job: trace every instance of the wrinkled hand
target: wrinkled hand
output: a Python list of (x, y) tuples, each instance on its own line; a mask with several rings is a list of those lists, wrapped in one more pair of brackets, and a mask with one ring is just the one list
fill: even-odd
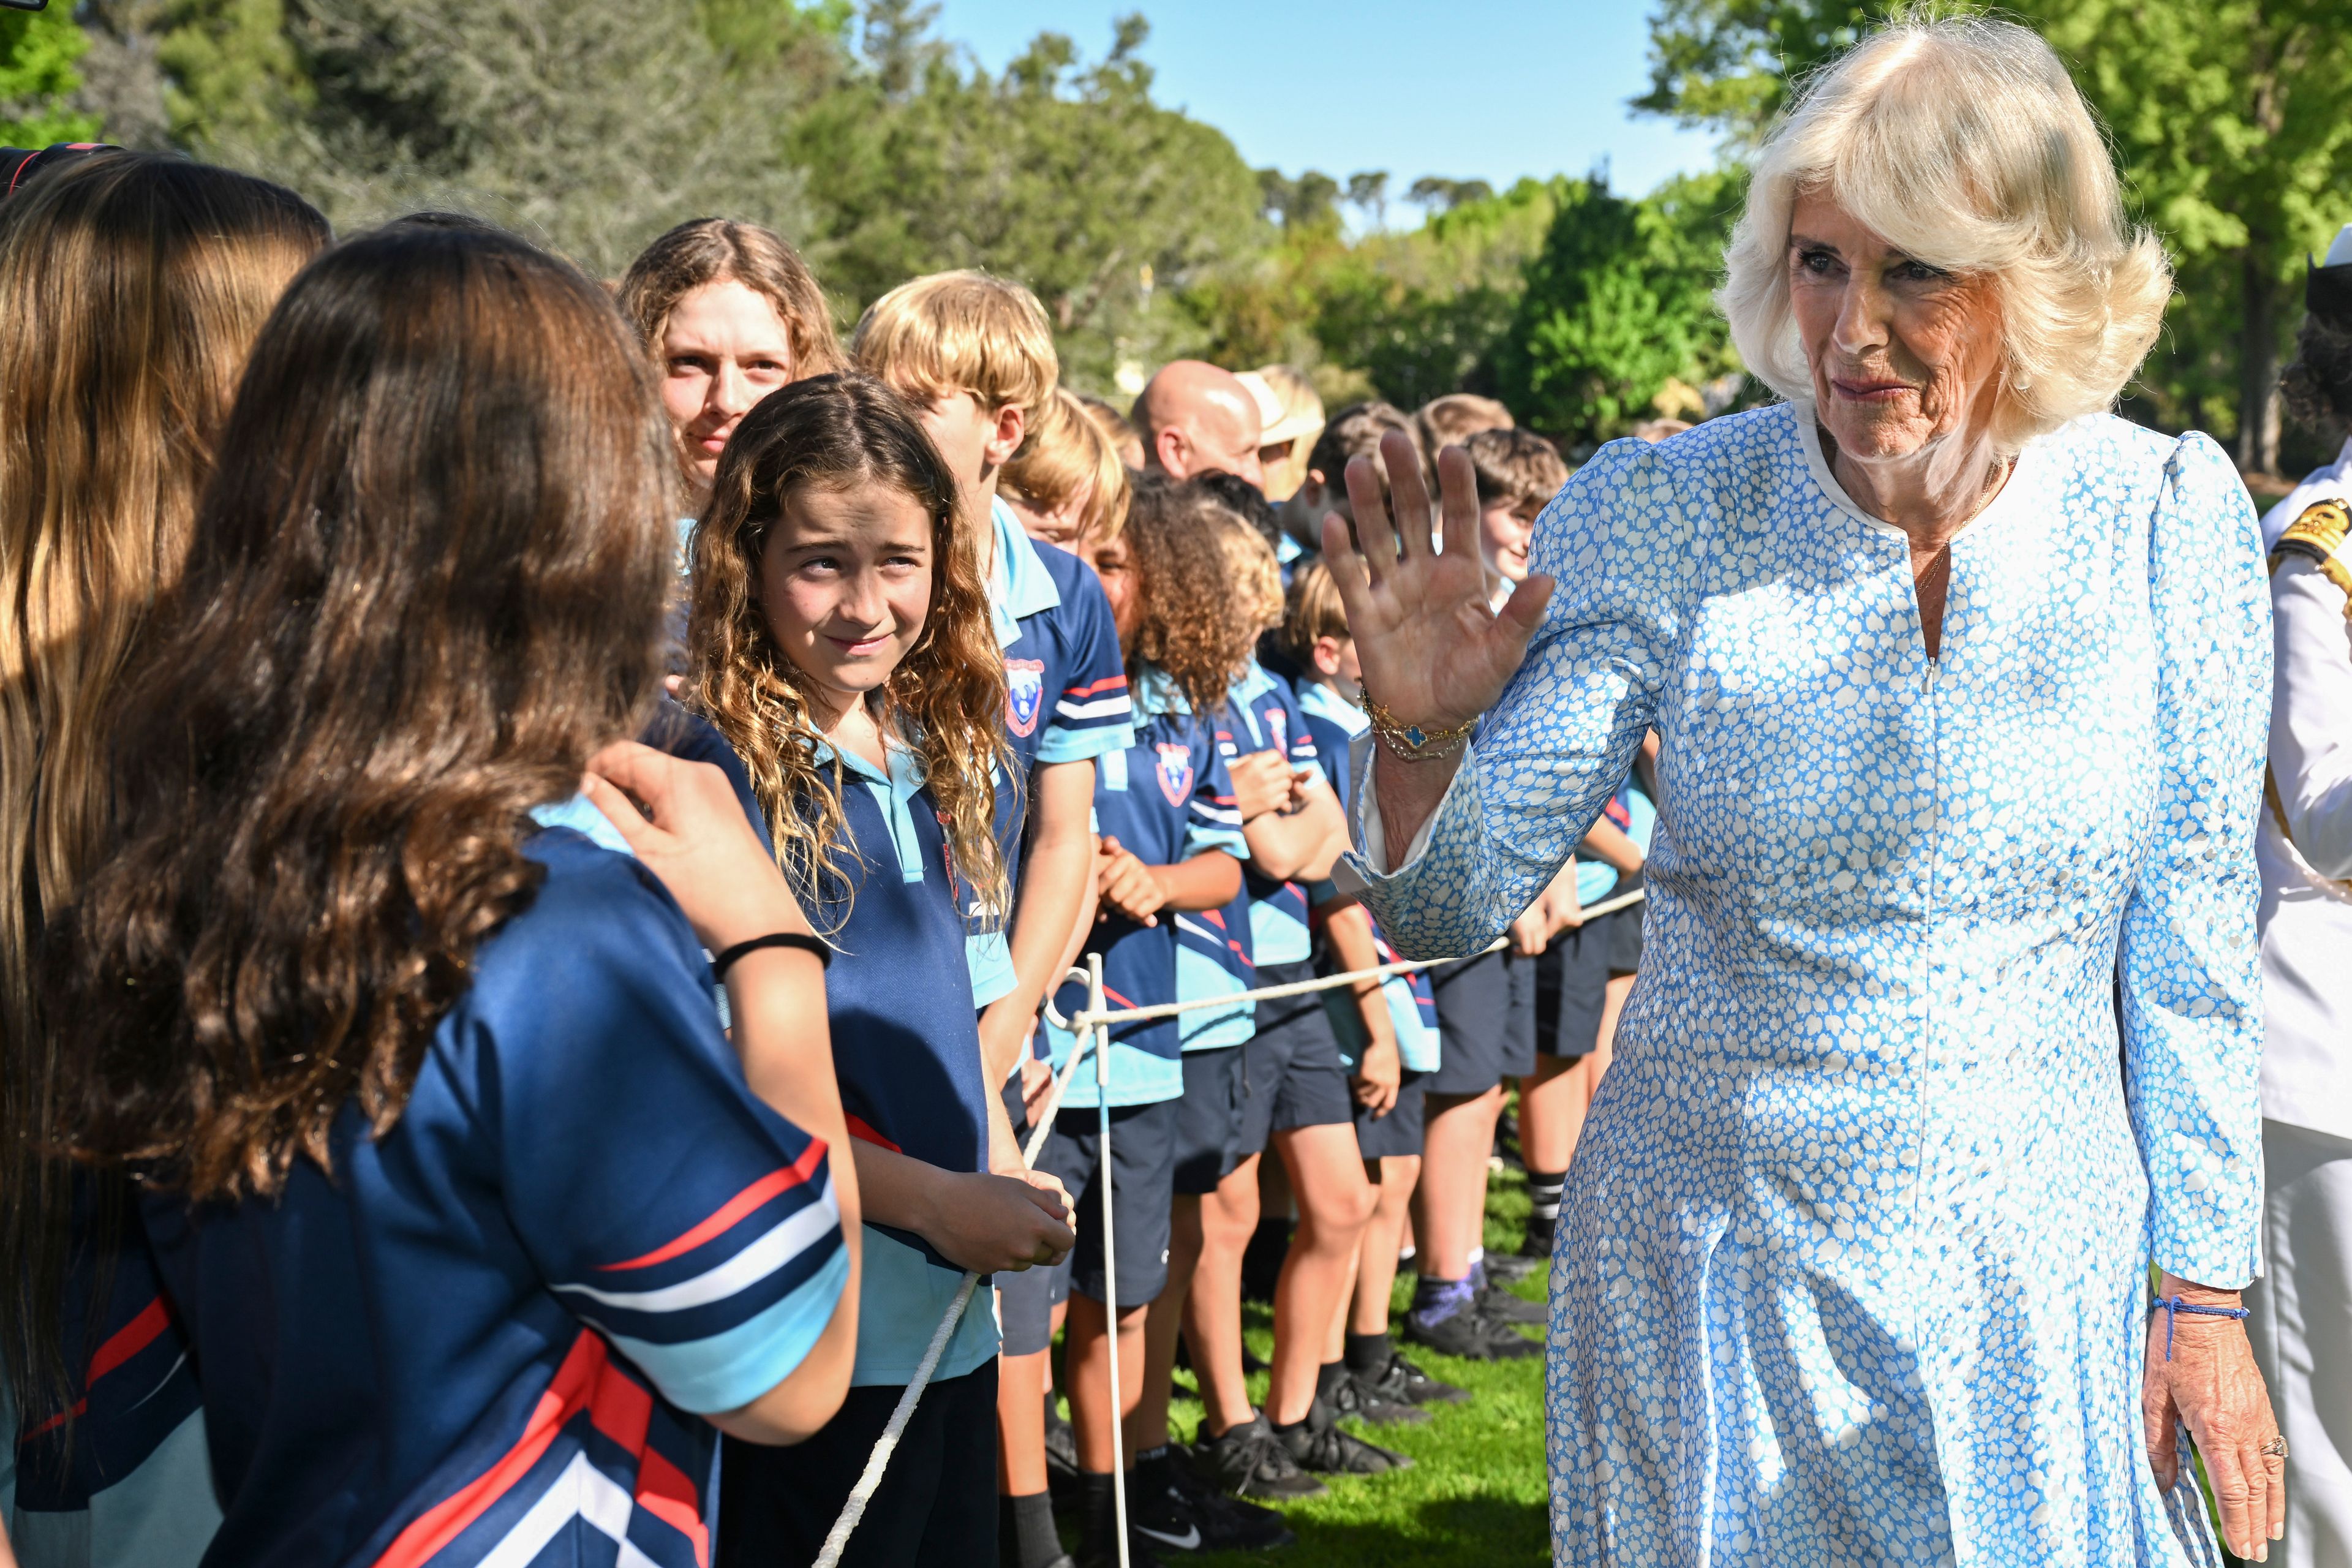
[(1358, 1068), (1350, 1081), (1353, 1098), (1377, 1120), (1392, 1110), (1398, 1096), (1402, 1073), (1400, 1054), (1392, 1033), (1375, 1033), (1367, 1042), (1359, 1059)]
[[(2280, 1538), (2284, 1529), (2285, 1459), (2259, 1452), (2280, 1430), (2241, 1320), (2181, 1313), (2171, 1330), (2170, 1360), (2167, 1360), (2167, 1319), (2175, 1315), (2159, 1310), (2149, 1314), (2141, 1404), (2151, 1468), (2160, 1487), (2170, 1489), (2182, 1461), (2175, 1443), (2175, 1422), (2184, 1425), (2202, 1458), (2221, 1514), (2224, 1542), (2235, 1556), (2256, 1562), (2267, 1561), (2267, 1542)], [(2166, 1273), (2161, 1289), (2167, 1298), (2179, 1294), (2200, 1305), (2240, 1306), (2240, 1293), (2187, 1284)]]
[(1227, 766), (1235, 790), (1235, 806), (1244, 823), (1290, 808), (1296, 789), (1292, 770), (1278, 752), (1264, 751), (1237, 757)]
[(1494, 704), (1520, 664), (1555, 584), (1549, 576), (1532, 575), (1517, 586), (1499, 616), (1491, 610), (1478, 541), (1478, 507), (1475, 472), (1465, 451), (1451, 447), (1439, 454), (1443, 553), (1432, 552), (1432, 510), (1417, 454), (1408, 436), (1394, 430), (1382, 437), (1381, 457), (1391, 480), (1394, 523), (1369, 459), (1350, 458), (1345, 477), (1358, 536), (1334, 513), (1323, 521), (1324, 548), (1362, 668), (1362, 689), (1400, 721), (1436, 730), (1466, 724)]
[(774, 862), (761, 844), (723, 773), (714, 765), (680, 760), (632, 741), (608, 745), (590, 760), (582, 788), (674, 898), (703, 946), (716, 953), (743, 940), (776, 932), (808, 933), (811, 928)]
[(1167, 897), (1158, 879), (1140, 859), (1123, 847), (1114, 837), (1103, 837), (1097, 862), (1100, 904), (1143, 926), (1157, 926), (1157, 911), (1163, 907)]
[(948, 1259), (961, 1268), (984, 1273), (1018, 1270), (1057, 1263), (1075, 1243), (1066, 1191), (1049, 1173), (1024, 1172), (1013, 1174), (982, 1173), (947, 1175), (943, 1178), (940, 1223), (924, 1227), (925, 1237)]

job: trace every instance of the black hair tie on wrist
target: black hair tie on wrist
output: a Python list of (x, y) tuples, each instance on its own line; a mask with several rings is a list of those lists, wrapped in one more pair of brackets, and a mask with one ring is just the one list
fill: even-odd
[(722, 983), (729, 969), (740, 959), (757, 951), (782, 948), (796, 949), (809, 952), (818, 958), (821, 967), (828, 967), (833, 952), (826, 943), (813, 935), (792, 932), (774, 932), (752, 938), (728, 947), (711, 961), (713, 982)]

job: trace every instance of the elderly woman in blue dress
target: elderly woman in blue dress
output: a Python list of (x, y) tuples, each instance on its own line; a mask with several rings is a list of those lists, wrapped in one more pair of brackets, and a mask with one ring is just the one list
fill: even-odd
[(1553, 1271), (1548, 1413), (1555, 1558), (1571, 1564), (2179, 1563), (2212, 1556), (2180, 1430), (2205, 1457), (2232, 1549), (2259, 1560), (2280, 1519), (2284, 1454), (2237, 1309), (2255, 1266), (2260, 1187), (2255, 826), (2270, 673), (2267, 596), (2253, 511), (2231, 463), (2203, 435), (2167, 438), (2106, 413), (2156, 336), (2170, 279), (2157, 242), (2126, 225), (2108, 153), (2060, 62), (2031, 32), (1979, 19), (1891, 26), (1812, 84), (1761, 151), (1720, 296), (1745, 362), (1785, 400), (1651, 446), (1619, 441), (1587, 463), (1537, 525), (1534, 576), (1496, 614), (1484, 597), (1469, 464), (1441, 458), (1443, 552), (1408, 449), (1386, 453), (1396, 524), (1360, 462), (1349, 474), (1357, 532), (1326, 523), (1382, 749), (1359, 816), (1368, 901), (1402, 951), (1433, 957), (1483, 947), (1548, 883), (1656, 727), (1664, 798), (1650, 863), (1645, 961), (1570, 1183)]

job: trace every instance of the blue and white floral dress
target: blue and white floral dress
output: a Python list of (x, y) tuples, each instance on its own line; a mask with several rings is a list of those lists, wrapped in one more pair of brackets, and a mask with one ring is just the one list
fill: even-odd
[(1662, 814), (1649, 861), (1645, 958), (1569, 1183), (1553, 1274), (1547, 1410), (1555, 1559), (1572, 1564), (2177, 1564), (2203, 1531), (2177, 1532), (2147, 1466), (2138, 1404), (2150, 1261), (2210, 1286), (2241, 1286), (2254, 1272), (2260, 1191), (2255, 824), (2271, 676), (2268, 599), (2253, 510), (2229, 460), (2202, 436), (2169, 439), (2108, 416), (2082, 419), (2026, 449), (1999, 498), (1954, 540), (1939, 658), (1927, 657), (1904, 535), (1855, 508), (1832, 479), (1811, 421), (1786, 405), (1712, 422), (1661, 445), (1612, 444), (1575, 477), (1537, 523), (1533, 566), (1559, 584), (1538, 637), (1399, 873), (1367, 877), (1370, 907), (1409, 956), (1467, 953), (1494, 938), (1555, 872), (1622, 776), (1646, 727), (1662, 733)]

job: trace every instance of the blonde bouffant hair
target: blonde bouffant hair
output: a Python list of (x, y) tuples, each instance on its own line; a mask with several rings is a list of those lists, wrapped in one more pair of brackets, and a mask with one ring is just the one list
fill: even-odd
[(2156, 237), (2126, 221), (2114, 163), (2099, 128), (2056, 54), (2029, 28), (1980, 16), (1933, 19), (1910, 16), (1878, 29), (1809, 81), (1759, 150), (1748, 204), (1727, 252), (1727, 279), (1717, 297), (1749, 371), (1796, 405), (1811, 407), (1813, 387), (1790, 308), (1788, 253), (1791, 209), (1801, 193), (1820, 191), (1912, 258), (1948, 271), (1988, 276), (2001, 314), (2002, 384), (1991, 437), (2008, 453), (2075, 418), (2110, 408), (2155, 342), (2171, 288), (2170, 268)]

